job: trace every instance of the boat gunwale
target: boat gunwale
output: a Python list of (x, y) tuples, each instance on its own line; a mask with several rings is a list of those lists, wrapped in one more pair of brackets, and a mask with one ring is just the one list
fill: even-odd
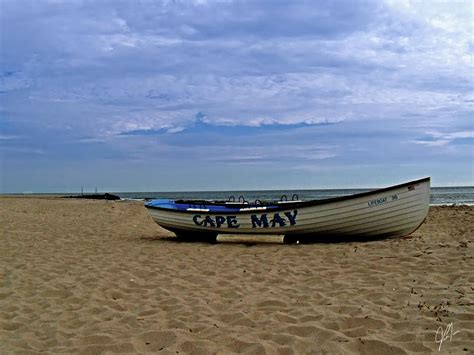
[[(290, 203), (290, 202), (280, 205), (275, 205), (275, 207), (267, 211), (274, 212), (297, 208), (314, 206), (337, 202), (345, 201), (377, 194), (417, 184), (423, 183), (431, 180), (431, 177), (424, 177), (426, 178), (419, 179), (388, 187), (368, 191), (355, 194), (324, 199), (313, 200)], [(242, 210), (240, 211), (198, 211), (201, 215), (234, 215), (247, 214), (253, 212), (252, 210)], [(145, 204), (146, 208), (182, 214), (196, 214), (197, 211), (179, 210), (156, 206), (150, 206)]]

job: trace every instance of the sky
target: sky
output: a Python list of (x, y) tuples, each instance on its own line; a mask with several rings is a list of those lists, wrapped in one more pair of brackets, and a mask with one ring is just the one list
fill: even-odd
[(0, 192), (70, 192), (83, 190), (116, 191), (169, 191), (383, 187), (431, 175), (434, 186), (474, 185), (474, 89), (474, 5), (473, 1), (347, 0), (332, 1), (230, 0), (0, 0)]

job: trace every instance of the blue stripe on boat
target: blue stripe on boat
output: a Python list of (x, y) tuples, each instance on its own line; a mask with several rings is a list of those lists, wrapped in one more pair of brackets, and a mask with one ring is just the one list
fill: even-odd
[[(260, 211), (264, 210), (262, 206), (248, 205), (244, 207), (240, 206), (230, 206), (198, 203), (194, 204), (182, 203), (177, 203), (173, 200), (169, 199), (155, 199), (145, 203), (145, 206), (150, 207), (159, 207), (165, 209), (183, 211), (188, 211), (188, 210), (197, 212), (201, 211), (206, 212), (239, 212), (243, 209), (244, 210), (253, 210)], [(272, 209), (278, 206), (267, 205), (265, 206), (267, 210)]]

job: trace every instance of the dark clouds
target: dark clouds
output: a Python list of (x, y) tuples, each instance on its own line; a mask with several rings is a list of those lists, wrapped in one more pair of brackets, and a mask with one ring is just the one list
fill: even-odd
[[(209, 140), (222, 136), (221, 149), (249, 163), (278, 161), (279, 131), (271, 130), (271, 126), (286, 127), (291, 133), (284, 145), (296, 152), (307, 151), (333, 167), (355, 151), (365, 151), (370, 161), (370, 142), (375, 139), (374, 125), (383, 128), (376, 137), (398, 146), (398, 151), (421, 153), (419, 159), (445, 153), (465, 159), (465, 141), (472, 131), (473, 89), (471, 3), (463, 0), (447, 7), (443, 2), (391, 1), (124, 1), (24, 1), (1, 0), (0, 22), (1, 38), (0, 73), (0, 145), (6, 153), (4, 159), (28, 162), (30, 151), (57, 165), (68, 157), (98, 159), (136, 159), (159, 152), (168, 159), (159, 163), (165, 165), (176, 159), (188, 165), (198, 158), (190, 151), (201, 148), (199, 121), (205, 122), (210, 132)], [(246, 141), (246, 150), (238, 151), (232, 129), (243, 127), (247, 135), (256, 141), (265, 137), (267, 146)], [(310, 168), (314, 166), (298, 153), (293, 166)], [(326, 143), (326, 149), (309, 142), (306, 131)], [(367, 136), (346, 136), (356, 127)], [(396, 149), (386, 153), (389, 160), (397, 161)], [(262, 127), (261, 131), (247, 131), (245, 127)], [(472, 177), (467, 169), (462, 181)], [(335, 123), (330, 128), (320, 123)]]

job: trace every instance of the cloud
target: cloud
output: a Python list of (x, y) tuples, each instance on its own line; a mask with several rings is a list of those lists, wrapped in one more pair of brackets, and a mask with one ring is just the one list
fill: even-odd
[(444, 146), (457, 141), (461, 141), (468, 140), (472, 143), (474, 138), (474, 134), (472, 130), (468, 131), (461, 131), (457, 132), (445, 133), (435, 131), (431, 131), (426, 133), (429, 137), (429, 139), (419, 139), (412, 142), (414, 143), (433, 147)]
[(4, 78), (3, 91), (48, 107), (58, 103), (71, 103), (71, 111), (78, 103), (99, 118), (81, 129), (91, 129), (93, 123), (97, 132), (118, 132), (122, 129), (178, 129), (191, 123), (196, 112), (205, 111), (209, 123), (234, 125), (291, 124), (365, 118), (370, 113), (380, 119), (394, 119), (405, 111), (414, 113), (430, 111), (435, 107), (465, 106), (467, 98), (472, 97), (473, 75), (466, 75), (472, 66), (469, 61), (468, 38), (454, 20), (460, 11), (440, 18), (411, 2), (382, 4), (370, 1), (315, 3), (311, 1), (281, 2), (228, 1), (224, 2), (147, 2), (143, 3), (107, 1), (96, 4), (78, 2), (37, 2), (27, 8), (8, 1), (2, 21), (5, 30), (12, 34), (6, 40), (5, 73), (17, 73), (11, 78)]
[[(471, 138), (457, 138), (447, 134), (436, 136), (426, 132), (465, 132), (472, 128), (472, 113), (474, 109), (473, 79), (472, 1), (441, 2), (431, 1), (274, 1), (229, 0), (225, 1), (48, 1), (3, 1), (0, 16), (0, 31), (8, 35), (2, 37), (0, 63), (0, 126), (3, 136), (19, 136), (23, 139), (2, 139), (2, 147), (42, 151), (44, 156), (54, 158), (69, 156), (85, 159), (84, 150), (92, 157), (110, 157), (133, 160), (167, 146), (163, 142), (170, 143), (175, 151), (181, 146), (199, 149), (209, 143), (200, 138), (205, 136), (224, 145), (230, 164), (250, 162), (275, 161), (279, 145), (284, 146), (302, 160), (305, 148), (322, 162), (339, 161), (360, 151), (366, 152), (368, 159), (379, 160), (377, 153), (367, 143), (384, 137), (395, 145), (415, 145), (426, 155), (429, 149), (441, 149)], [(316, 137), (337, 150), (313, 151), (309, 142)], [(243, 141), (247, 135), (255, 140), (245, 142), (256, 151), (238, 151), (235, 135)], [(258, 140), (266, 138), (267, 151), (261, 152)], [(284, 145), (279, 140), (286, 134)]]

